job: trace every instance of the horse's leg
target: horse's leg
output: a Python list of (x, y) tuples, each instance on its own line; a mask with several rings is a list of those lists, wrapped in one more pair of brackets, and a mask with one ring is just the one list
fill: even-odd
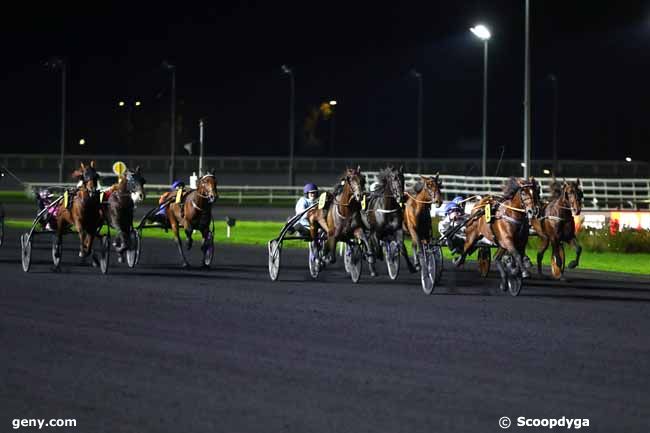
[(185, 228), (184, 227), (185, 236), (186, 234), (187, 244), (186, 249), (189, 250), (192, 248), (193, 242), (192, 236), (193, 232), (193, 226), (188, 221), (187, 224)]
[(501, 280), (499, 285), (500, 291), (506, 291), (506, 278), (507, 280), (506, 272), (503, 265), (502, 258), (506, 250), (502, 248), (499, 248), (493, 259), (500, 275)]
[[(61, 256), (60, 252), (60, 247), (62, 243), (62, 238), (63, 230), (65, 226), (65, 221), (63, 217), (59, 217), (56, 226), (56, 248), (55, 255), (59, 260)], [(59, 262), (54, 268), (54, 270), (60, 270), (60, 259)]]
[(543, 257), (549, 245), (549, 238), (540, 234), (539, 236), (541, 241), (537, 254), (537, 267), (538, 273), (539, 275), (543, 275), (542, 269), (542, 265)]
[(501, 244), (508, 252), (513, 258), (520, 273), (522, 278), (526, 278), (530, 277), (530, 274), (524, 265), (522, 256), (519, 251), (519, 250), (515, 244), (511, 239), (504, 239), (500, 241)]
[(395, 233), (396, 240), (398, 244), (398, 248), (399, 248), (406, 263), (410, 273), (415, 273), (417, 271), (414, 265), (411, 261), (404, 243), (404, 233), (403, 228), (399, 228)]
[(411, 239), (412, 248), (413, 256), (413, 264), (416, 272), (420, 270), (420, 266), (418, 254), (418, 247), (420, 243), (420, 240), (416, 230), (413, 223), (407, 226)]
[(168, 215), (168, 219), (170, 223), (170, 227), (172, 231), (174, 238), (176, 242), (177, 248), (181, 257), (182, 263), (182, 267), (187, 268), (190, 266), (184, 254), (182, 243), (181, 239), (180, 239), (178, 222), (171, 211)]
[(562, 273), (562, 267), (563, 263), (560, 254), (561, 243), (559, 239), (556, 237), (551, 239), (551, 243), (553, 254), (554, 259), (555, 257), (555, 261), (556, 265), (560, 271), (560, 276)]
[(577, 239), (577, 237), (573, 237), (568, 243), (574, 248), (576, 252), (576, 256), (575, 260), (572, 260), (568, 265), (569, 268), (572, 269), (576, 268), (579, 264), (580, 256), (581, 256), (582, 248), (579, 243)]
[(453, 259), (453, 263), (458, 267), (464, 264), (467, 256), (474, 252), (475, 246), (479, 239), (479, 234), (478, 230), (471, 230), (466, 232), (466, 238), (464, 243), (463, 250), (459, 256)]
[(358, 239), (364, 244), (366, 251), (367, 260), (369, 265), (370, 273), (372, 277), (376, 276), (375, 261), (375, 256), (372, 245), (365, 233), (362, 227), (357, 227), (354, 231), (354, 236)]

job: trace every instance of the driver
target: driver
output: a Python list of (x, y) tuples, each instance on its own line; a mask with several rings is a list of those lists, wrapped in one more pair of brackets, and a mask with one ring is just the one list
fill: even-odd
[[(307, 183), (303, 189), (304, 197), (299, 198), (295, 206), (295, 211), (296, 215), (300, 214), (310, 207), (317, 203), (319, 193), (317, 185), (313, 183)], [(304, 214), (300, 220), (294, 224), (293, 229), (304, 236), (310, 236), (310, 223), (307, 214)]]
[[(465, 221), (465, 215), (461, 206), (464, 201), (462, 197), (457, 196), (445, 206), (444, 211), (445, 215), (443, 219), (439, 222), (438, 229), (441, 236), (445, 236), (448, 233), (455, 227)], [(447, 239), (447, 244), (452, 253), (460, 253), (463, 247), (464, 227), (452, 237)]]

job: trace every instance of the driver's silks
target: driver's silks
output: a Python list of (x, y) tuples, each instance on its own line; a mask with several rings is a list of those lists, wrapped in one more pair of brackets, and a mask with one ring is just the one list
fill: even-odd
[(485, 205), (485, 219), (487, 223), (490, 223), (492, 218), (491, 213), (491, 206), (489, 203)]
[(183, 191), (183, 189), (178, 189), (176, 193), (175, 203), (177, 204), (181, 202), (182, 195)]

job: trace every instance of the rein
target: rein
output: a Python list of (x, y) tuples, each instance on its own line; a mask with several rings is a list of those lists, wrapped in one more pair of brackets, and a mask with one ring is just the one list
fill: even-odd
[(426, 201), (418, 200), (416, 197), (412, 196), (407, 190), (406, 195), (410, 198), (416, 202), (419, 203), (428, 204), (432, 204), (433, 202), (433, 200)]

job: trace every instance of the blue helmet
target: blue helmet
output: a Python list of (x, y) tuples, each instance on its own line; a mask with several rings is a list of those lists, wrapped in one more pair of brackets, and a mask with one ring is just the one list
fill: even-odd
[(180, 187), (184, 186), (184, 183), (182, 181), (178, 180), (177, 180), (172, 183), (171, 188), (172, 190)]
[(463, 200), (464, 200), (462, 196), (457, 196), (453, 198), (452, 202), (459, 206), (462, 204)]
[(445, 215), (449, 215), (451, 213), (455, 211), (460, 211), (460, 209), (458, 205), (454, 202), (453, 201), (448, 203), (447, 203), (444, 208), (444, 211)]
[(309, 183), (305, 185), (303, 189), (303, 192), (305, 195), (309, 193), (310, 192), (318, 192), (318, 186), (312, 183)]

